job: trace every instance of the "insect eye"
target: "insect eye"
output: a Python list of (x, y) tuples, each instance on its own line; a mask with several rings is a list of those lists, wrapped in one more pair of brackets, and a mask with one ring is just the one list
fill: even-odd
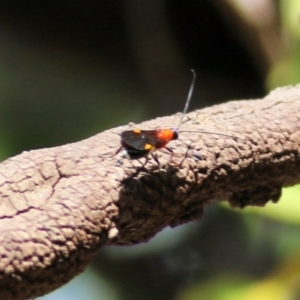
[(172, 132), (173, 130), (173, 136), (172, 140), (174, 140), (178, 139), (178, 134), (177, 130), (173, 129)]

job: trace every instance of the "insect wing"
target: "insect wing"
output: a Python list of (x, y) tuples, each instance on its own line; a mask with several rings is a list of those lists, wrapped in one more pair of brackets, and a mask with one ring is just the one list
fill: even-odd
[(125, 131), (121, 133), (121, 138), (122, 144), (126, 149), (126, 147), (130, 147), (134, 149), (142, 151), (145, 150), (145, 146), (149, 144), (152, 146), (155, 146), (156, 135), (156, 131), (154, 130), (144, 131), (146, 130), (132, 130), (128, 131)]

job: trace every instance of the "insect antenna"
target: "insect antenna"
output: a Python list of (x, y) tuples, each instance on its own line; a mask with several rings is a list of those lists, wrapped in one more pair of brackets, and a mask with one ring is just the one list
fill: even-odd
[(191, 71), (193, 74), (192, 82), (191, 83), (188, 94), (186, 102), (182, 113), (181, 118), (178, 125), (176, 129), (176, 131), (177, 133), (179, 129), (186, 114), (189, 107), (190, 102), (192, 97), (195, 84), (196, 78), (196, 73), (192, 68)]
[[(193, 93), (196, 80), (196, 73), (192, 68), (191, 71), (193, 75), (192, 81), (190, 86), (186, 102), (182, 113), (181, 118), (177, 127), (175, 130), (178, 134), (179, 133), (179, 129), (187, 112)], [(185, 131), (180, 131), (180, 133), (183, 132), (196, 132), (206, 134), (214, 134), (226, 137), (236, 139), (234, 140), (241, 139), (241, 138), (235, 136), (219, 133), (210, 132), (202, 131), (195, 131), (183, 130)]]
[(186, 132), (193, 132), (198, 133), (209, 134), (213, 134), (226, 137), (231, 138), (235, 140), (239, 140), (237, 139), (243, 140), (242, 138), (235, 136), (221, 133), (213, 132), (200, 131), (194, 130), (182, 130), (184, 131), (180, 131), (179, 133)]

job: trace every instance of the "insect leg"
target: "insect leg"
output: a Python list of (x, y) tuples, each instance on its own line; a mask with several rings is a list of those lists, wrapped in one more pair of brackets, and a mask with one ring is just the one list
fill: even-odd
[(172, 161), (172, 157), (173, 159), (174, 151), (170, 148), (166, 147), (163, 149), (165, 149), (171, 153), (169, 161), (170, 164)]
[(123, 148), (123, 146), (122, 146), (119, 148), (118, 149), (114, 154), (105, 156), (106, 155), (101, 156), (100, 154), (99, 157), (104, 158), (110, 158), (116, 156)]
[(166, 151), (167, 150), (172, 154), (174, 154), (174, 152), (171, 148), (165, 147)]
[(117, 155), (123, 148), (123, 146), (121, 146), (116, 152), (114, 155)]
[(160, 163), (156, 154), (152, 153), (151, 154), (153, 158), (156, 162), (159, 166), (160, 164)]

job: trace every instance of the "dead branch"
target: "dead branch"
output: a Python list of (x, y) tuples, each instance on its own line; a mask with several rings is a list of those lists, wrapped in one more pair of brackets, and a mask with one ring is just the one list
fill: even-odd
[[(234, 101), (190, 113), (186, 117), (181, 130), (201, 130), (228, 134), (241, 137), (237, 140), (221, 136), (187, 132), (182, 132), (177, 141), (169, 142), (174, 154), (159, 152), (159, 166), (152, 158), (142, 170), (142, 161), (129, 161), (119, 156), (107, 157), (114, 154), (120, 143), (119, 133), (129, 126), (115, 128), (80, 142), (53, 148), (30, 151), (4, 161), (0, 166), (0, 299), (25, 299), (42, 295), (64, 284), (86, 267), (99, 247), (105, 244), (131, 244), (146, 241), (166, 226), (175, 226), (201, 217), (205, 206), (215, 201), (229, 201), (231, 205), (242, 207), (249, 205), (263, 206), (269, 200), (276, 202), (280, 196), (281, 187), (300, 183), (300, 86), (277, 89), (262, 100)], [(140, 128), (170, 127), (178, 124), (179, 114), (169, 117), (159, 118), (139, 125)]]

